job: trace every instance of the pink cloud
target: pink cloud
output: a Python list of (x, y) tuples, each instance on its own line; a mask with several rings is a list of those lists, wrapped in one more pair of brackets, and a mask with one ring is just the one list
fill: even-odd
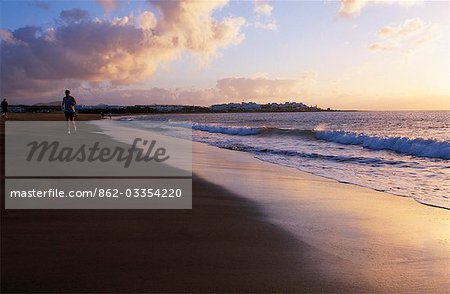
[(421, 0), (340, 0), (340, 7), (338, 13), (342, 16), (347, 17), (351, 17), (360, 14), (363, 8), (367, 7), (365, 6), (376, 5), (397, 4), (403, 6), (410, 6), (415, 5), (423, 1)]
[(13, 31), (1, 30), (1, 38), (2, 70), (1, 75), (2, 83), (1, 94), (13, 98), (33, 99), (44, 93), (50, 93), (69, 81), (88, 82), (109, 82), (113, 85), (124, 85), (140, 81), (153, 75), (158, 67), (178, 58), (183, 52), (189, 52), (204, 63), (217, 56), (219, 49), (239, 44), (244, 38), (241, 28), (246, 20), (242, 18), (232, 18), (216, 19), (212, 16), (214, 11), (224, 6), (227, 2), (197, 2), (185, 1), (177, 2), (169, 1), (167, 2), (152, 2), (160, 12), (159, 19), (150, 11), (146, 11), (136, 17), (128, 16), (111, 20), (89, 19), (86, 11), (75, 9), (61, 12), (61, 17), (53, 27), (45, 29), (41, 27), (23, 27)]
[(297, 79), (283, 79), (269, 78), (267, 74), (258, 73), (251, 77), (231, 77), (218, 80), (215, 87), (207, 88), (165, 88), (155, 87), (144, 89), (135, 88), (131, 85), (116, 86), (112, 88), (102, 82), (96, 83), (91, 82), (87, 83), (73, 80), (58, 81), (55, 89), (49, 88), (46, 82), (33, 80), (28, 91), (24, 89), (22, 93), (24, 97), (31, 96), (34, 102), (38, 99), (45, 102), (54, 100), (62, 95), (64, 89), (69, 88), (80, 104), (97, 104), (101, 103), (118, 104), (166, 104), (209, 105), (226, 102), (238, 102), (252, 100), (260, 102), (289, 101), (295, 100), (300, 101), (308, 95), (311, 87), (315, 85), (318, 75), (316, 71), (303, 72)]
[(97, 0), (100, 5), (104, 10), (106, 14), (110, 14), (113, 11), (118, 8), (119, 4), (119, 1), (117, 0)]
[(261, 76), (252, 78), (242, 77), (225, 78), (217, 81), (216, 88), (221, 91), (225, 97), (239, 99), (258, 99), (258, 101), (271, 101), (281, 99), (291, 99), (300, 97), (305, 91), (307, 89), (315, 83), (317, 78), (317, 73), (313, 72), (305, 72), (297, 79), (272, 79), (265, 76)]
[(406, 19), (403, 23), (393, 26), (384, 26), (378, 30), (377, 35), (383, 40), (369, 45), (369, 50), (374, 51), (387, 51), (406, 50), (411, 51), (425, 44), (435, 40), (440, 36), (440, 29), (438, 25), (430, 22), (427, 22), (419, 18)]
[(269, 4), (266, 1), (256, 0), (254, 2), (254, 11), (257, 16), (266, 15), (264, 16), (269, 16), (272, 14), (273, 6)]

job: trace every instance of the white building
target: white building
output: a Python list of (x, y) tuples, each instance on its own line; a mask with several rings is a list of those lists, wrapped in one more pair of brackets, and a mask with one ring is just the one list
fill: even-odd
[(241, 111), (250, 110), (256, 110), (261, 109), (261, 105), (254, 102), (244, 102), (240, 103), (235, 103), (221, 104), (213, 105), (209, 108), (214, 111), (222, 111), (237, 110)]

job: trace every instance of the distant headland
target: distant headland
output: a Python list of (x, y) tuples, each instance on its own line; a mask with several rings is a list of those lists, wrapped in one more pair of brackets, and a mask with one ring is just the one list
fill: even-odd
[[(77, 110), (79, 113), (129, 114), (142, 114), (165, 113), (223, 113), (246, 112), (309, 112), (332, 111), (341, 111), (328, 108), (324, 109), (317, 106), (309, 106), (300, 102), (272, 103), (260, 104), (253, 102), (243, 102), (241, 103), (233, 103), (217, 104), (209, 106), (183, 105), (165, 105), (159, 104), (137, 105), (110, 105), (106, 104), (90, 105), (77, 105)], [(56, 101), (45, 103), (39, 103), (32, 105), (13, 105), (9, 106), (9, 111), (14, 112), (53, 112), (61, 110), (61, 102)]]

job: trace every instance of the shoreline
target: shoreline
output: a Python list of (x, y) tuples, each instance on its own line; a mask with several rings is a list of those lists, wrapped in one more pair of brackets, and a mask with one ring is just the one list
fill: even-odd
[[(194, 141), (193, 142), (204, 144), (216, 148), (233, 151), (238, 151), (246, 154), (250, 154), (254, 158), (262, 162), (264, 162), (287, 168), (291, 168), (300, 172), (305, 173), (324, 178), (339, 182), (339, 183), (344, 184), (352, 185), (373, 190), (373, 191), (378, 192), (385, 193), (397, 197), (407, 198), (411, 199), (420, 204), (423, 205), (439, 209), (450, 210), (450, 206), (446, 206), (445, 207), (446, 203), (434, 203), (425, 201), (406, 194), (397, 194), (391, 191), (379, 189), (361, 184), (356, 183), (352, 182), (342, 181), (332, 176), (327, 176), (315, 173), (311, 171), (304, 170), (298, 167), (285, 165), (268, 161), (258, 158), (254, 153), (248, 152), (219, 147), (204, 142)], [(124, 115), (116, 118), (125, 118), (131, 116), (145, 116), (145, 113), (140, 115)], [(164, 114), (154, 114), (157, 115), (166, 115)], [(395, 151), (392, 152), (396, 153)]]
[[(395, 197), (399, 197), (413, 200), (419, 204), (434, 208), (446, 210), (450, 211), (450, 207), (438, 206), (440, 205), (425, 202), (407, 195), (396, 194), (388, 191), (380, 190), (366, 186), (354, 183), (341, 181), (332, 177), (329, 177), (321, 175), (316, 174), (312, 172), (306, 171), (296, 167), (287, 166), (266, 161), (263, 160), (256, 157), (252, 157), (262, 162), (267, 163), (273, 164), (281, 167), (293, 169), (302, 173), (310, 174), (310, 175), (338, 182), (340, 184), (346, 185), (350, 185), (362, 188), (369, 189), (375, 192), (383, 193), (391, 195)], [(231, 149), (216, 147), (222, 149), (229, 150)], [(205, 143), (201, 143), (209, 146), (212, 146)], [(211, 147), (215, 147), (217, 146), (213, 146)], [(230, 150), (233, 151), (235, 150)]]

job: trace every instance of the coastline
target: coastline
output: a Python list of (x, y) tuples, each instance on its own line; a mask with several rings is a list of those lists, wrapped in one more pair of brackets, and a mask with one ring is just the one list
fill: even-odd
[(422, 205), (413, 200), (331, 180), (258, 160), (249, 154), (214, 147), (193, 142), (193, 210), (177, 210), (2, 210), (2, 292), (199, 292), (280, 292), (422, 292), (445, 293), (449, 290), (450, 244), (448, 234), (450, 215), (447, 211)]

